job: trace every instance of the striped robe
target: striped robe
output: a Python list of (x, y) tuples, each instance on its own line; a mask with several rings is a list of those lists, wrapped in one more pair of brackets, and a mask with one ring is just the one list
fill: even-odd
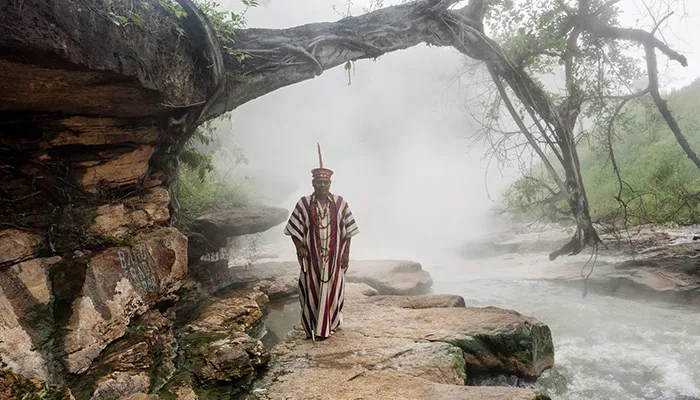
[[(342, 255), (345, 250), (348, 239), (358, 234), (359, 230), (348, 205), (341, 196), (330, 194), (327, 217), (328, 223), (326, 229), (315, 229), (312, 222), (319, 217), (312, 206), (313, 195), (303, 197), (299, 200), (286, 225), (284, 233), (297, 239), (304, 244), (309, 251), (309, 257), (301, 261), (301, 268), (299, 280), (299, 296), (302, 312), (302, 325), (308, 337), (328, 337), (342, 322), (342, 310), (344, 302), (344, 271), (340, 265)], [(323, 263), (319, 255), (319, 247), (325, 237), (329, 237), (329, 255), (327, 263)], [(324, 220), (320, 226), (326, 225)]]

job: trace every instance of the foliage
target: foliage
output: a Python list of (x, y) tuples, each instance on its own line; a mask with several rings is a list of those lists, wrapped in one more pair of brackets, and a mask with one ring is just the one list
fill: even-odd
[[(214, 163), (214, 159), (220, 146), (216, 133), (216, 127), (219, 122), (232, 120), (229, 113), (215, 119), (207, 121), (196, 129), (195, 133), (184, 145), (178, 156), (181, 167), (176, 191), (179, 205), (176, 223), (180, 229), (186, 230), (193, 220), (206, 213), (242, 205), (248, 202), (246, 191), (242, 183), (233, 183), (229, 172), (238, 165), (248, 163), (242, 149), (234, 145), (228, 155), (228, 163), (231, 167), (226, 173), (216, 170)], [(231, 48), (236, 39), (236, 30), (246, 27), (245, 14), (249, 8), (258, 6), (257, 0), (240, 0), (245, 8), (239, 13), (220, 9), (221, 4), (214, 0), (200, 0), (195, 2), (200, 11), (207, 17), (225, 51), (240, 63), (250, 56)], [(175, 0), (160, 0), (161, 5), (179, 19), (188, 15)]]
[(29, 379), (23, 376), (17, 374), (10, 368), (6, 368), (0, 363), (0, 397), (4, 398), (22, 400), (63, 400), (70, 397), (68, 390), (65, 388), (61, 388), (51, 385), (47, 382), (41, 381), (37, 379)]
[(543, 177), (539, 179), (528, 176), (521, 177), (512, 183), (506, 190), (503, 195), (503, 202), (509, 214), (517, 219), (531, 220), (532, 219), (545, 219), (550, 222), (572, 223), (573, 219), (570, 213), (569, 205), (565, 198), (553, 198), (552, 195), (554, 183), (544, 177), (545, 174), (543, 170)]
[[(604, 134), (600, 127), (605, 126), (613, 116), (617, 102), (610, 101), (611, 97), (627, 95), (645, 74), (639, 67), (643, 59), (630, 51), (634, 46), (626, 41), (593, 37), (587, 30), (582, 31), (573, 49), (567, 41), (571, 34), (576, 15), (571, 12), (576, 9), (578, 1), (548, 0), (537, 0), (533, 2), (523, 2), (511, 0), (497, 0), (486, 10), (487, 33), (502, 46), (510, 60), (529, 74), (555, 105), (569, 98), (575, 99), (583, 98), (581, 116), (592, 123), (578, 126), (577, 140), (587, 139), (594, 134)], [(507, 155), (503, 150), (530, 146), (521, 135), (508, 135), (509, 129), (503, 127), (512, 121), (503, 110), (500, 96), (487, 96), (483, 104), (488, 111), (484, 123), (491, 134), (500, 133), (498, 140), (492, 140), (492, 144), (497, 143), (493, 154), (503, 161), (513, 161), (522, 156), (523, 151), (512, 151)], [(599, 10), (597, 17), (599, 25), (619, 26), (620, 8), (606, 0), (590, 0), (590, 10)], [(516, 102), (517, 112), (533, 134), (537, 136), (540, 147), (548, 142), (543, 133), (538, 130), (524, 103)], [(562, 85), (558, 80), (567, 80)]]
[(222, 46), (227, 53), (241, 63), (250, 56), (231, 47), (236, 42), (236, 30), (246, 27), (247, 21), (245, 15), (250, 8), (259, 6), (258, 0), (240, 0), (244, 7), (242, 12), (227, 11), (220, 9), (221, 4), (214, 0), (198, 0), (196, 3), (200, 11), (207, 16)]
[(177, 185), (177, 193), (180, 208), (177, 217), (176, 224), (179, 229), (186, 231), (196, 218), (208, 213), (244, 206), (252, 202), (250, 189), (245, 178), (234, 173), (236, 168), (247, 161), (240, 151), (233, 150), (231, 154), (217, 153), (218, 159), (223, 159), (222, 164), (226, 165), (227, 169), (213, 167), (201, 176), (200, 169), (194, 169), (186, 165), (181, 167)]
[[(658, 113), (650, 112), (643, 100), (628, 104), (625, 111), (630, 117), (613, 146), (620, 173), (621, 182), (612, 169), (608, 146), (602, 142), (593, 141), (581, 149), (581, 161), (584, 179), (593, 219), (608, 225), (622, 225), (626, 216), (628, 224), (634, 225), (647, 223), (664, 224), (690, 224), (700, 222), (700, 173), (679, 147), (665, 122), (658, 117)], [(696, 108), (700, 98), (700, 79), (686, 87), (670, 95), (669, 105), (692, 147), (700, 147), (700, 115)], [(532, 217), (541, 214), (540, 201), (550, 194), (545, 187), (522, 177), (508, 188), (504, 195), (504, 204), (515, 215)], [(616, 199), (617, 194), (627, 205), (627, 216)]]

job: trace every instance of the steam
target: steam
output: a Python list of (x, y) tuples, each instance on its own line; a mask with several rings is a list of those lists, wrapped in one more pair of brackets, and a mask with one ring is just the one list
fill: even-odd
[[(317, 166), (316, 143), (322, 144), (325, 165), (335, 171), (332, 192), (344, 196), (352, 208), (362, 233), (354, 240), (353, 253), (356, 258), (419, 258), (423, 254), (450, 249), (470, 239), (503, 228), (504, 222), (496, 219), (491, 211), (502, 192), (517, 175), (516, 168), (500, 172), (492, 165), (487, 175), (484, 145), (473, 146), (470, 137), (476, 130), (465, 110), (465, 99), (469, 97), (454, 79), (463, 64), (463, 57), (453, 49), (421, 46), (383, 56), (376, 61), (359, 60), (349, 75), (340, 67), (326, 72), (315, 79), (281, 89), (242, 106), (233, 113), (233, 134), (229, 137), (243, 148), (249, 160), (247, 171), (267, 204), (291, 208), (299, 197), (311, 193), (310, 170)], [(311, 22), (336, 20), (340, 17), (329, 3), (314, 0), (280, 1), (271, 0), (247, 11), (248, 22), (255, 27), (282, 28)], [(354, 15), (360, 14), (368, 1), (355, 1), (352, 11)], [(285, 240), (280, 229), (275, 228), (265, 236)], [(237, 0), (229, 0), (223, 4), (233, 9), (240, 5)], [(345, 9), (345, 2), (335, 3), (336, 9)], [(470, 113), (478, 116), (479, 111), (471, 104)]]
[(495, 199), (515, 174), (503, 178), (495, 168), (487, 175), (483, 148), (476, 146), (470, 150), (473, 140), (468, 137), (475, 131), (463, 109), (464, 94), (453, 80), (461, 63), (461, 56), (454, 50), (420, 47), (385, 56), (375, 62), (361, 60), (351, 72), (352, 84), (348, 86), (347, 72), (340, 68), (328, 71), (316, 79), (280, 90), (240, 107), (233, 115), (234, 136), (248, 156), (250, 173), (258, 184), (263, 196), (274, 205), (292, 208), (299, 197), (312, 191), (310, 170), (317, 166), (316, 141), (321, 143), (325, 166), (334, 170), (332, 192), (344, 196), (353, 210), (362, 233), (354, 241), (354, 256), (360, 258), (411, 258), (429, 252), (453, 247), (472, 237), (481, 235), (495, 227), (489, 211), (494, 205), (488, 197), (487, 187)]

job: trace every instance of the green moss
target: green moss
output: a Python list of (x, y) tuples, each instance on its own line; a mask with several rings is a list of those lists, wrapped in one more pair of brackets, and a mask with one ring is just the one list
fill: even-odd
[[(550, 329), (545, 325), (533, 325), (525, 324), (511, 331), (497, 332), (490, 334), (479, 334), (459, 338), (449, 342), (465, 352), (478, 358), (494, 357), (500, 360), (514, 359), (518, 362), (528, 366), (534, 365), (540, 360), (554, 356), (554, 349)], [(517, 371), (496, 371), (500, 372), (517, 373)]]
[(163, 350), (158, 347), (151, 347), (149, 350), (149, 356), (152, 361), (149, 371), (150, 383), (150, 392), (155, 392), (156, 391), (165, 384), (170, 376), (170, 372), (164, 366), (164, 357)]
[(466, 384), (467, 380), (466, 369), (466, 365), (462, 349), (451, 344), (443, 343), (437, 349), (436, 357), (441, 361), (446, 361), (451, 364), (452, 368), (462, 381)]
[(215, 386), (200, 386), (192, 388), (197, 396), (198, 400), (210, 400), (227, 399), (232, 397), (235, 392), (232, 385), (224, 385), (220, 386), (219, 385)]

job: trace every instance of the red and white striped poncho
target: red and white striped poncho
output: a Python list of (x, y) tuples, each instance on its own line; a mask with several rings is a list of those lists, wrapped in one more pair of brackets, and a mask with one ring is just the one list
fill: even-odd
[[(347, 240), (359, 233), (358, 227), (347, 203), (341, 196), (330, 194), (328, 208), (325, 218), (321, 218), (324, 212), (320, 213), (313, 195), (302, 197), (297, 203), (284, 230), (285, 234), (294, 237), (304, 244), (309, 251), (309, 256), (302, 263), (299, 280), (299, 295), (302, 312), (302, 325), (308, 337), (328, 337), (342, 322), (342, 311), (344, 299), (344, 272), (341, 268), (340, 263), (347, 244)], [(326, 262), (322, 256), (325, 251), (328, 255)]]

